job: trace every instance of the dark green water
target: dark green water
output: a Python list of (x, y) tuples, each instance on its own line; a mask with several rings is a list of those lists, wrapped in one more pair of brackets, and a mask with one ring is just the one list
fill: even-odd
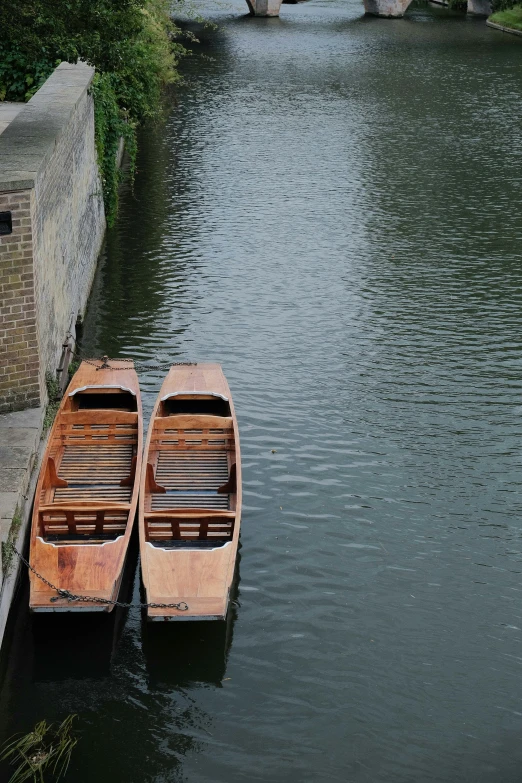
[[(42, 622), (32, 625), (21, 596), (0, 706), (1, 735), (76, 712), (81, 736), (66, 780), (72, 783), (237, 783), (241, 781), (395, 783), (518, 783), (522, 776), (522, 468), (521, 201), (522, 41), (441, 9), (417, 4), (401, 22), (361, 18), (362, 5), (348, 0), (312, 0), (307, 5), (284, 6), (280, 20), (245, 19), (240, 1), (215, 12), (221, 29), (205, 35), (202, 58), (184, 63), (186, 80), (166, 121), (143, 133), (135, 190), (123, 192), (119, 224), (110, 232), (86, 320), (84, 350), (148, 361), (207, 360), (222, 362), (234, 395), (242, 440), (245, 498), (237, 598), (226, 626), (146, 628), (138, 611), (101, 623)], [(141, 375), (147, 413), (158, 390), (162, 372)], [(131, 563), (130, 592), (139, 597), (136, 560)]]

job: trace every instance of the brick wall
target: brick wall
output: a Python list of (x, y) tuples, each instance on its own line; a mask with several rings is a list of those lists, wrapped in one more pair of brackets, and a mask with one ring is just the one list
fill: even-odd
[(71, 323), (85, 308), (105, 230), (103, 204), (95, 151), (93, 102), (88, 90), (93, 77), (93, 69), (83, 64), (73, 65), (63, 63), (0, 136), (0, 212), (9, 211), (12, 215), (13, 231), (8, 235), (0, 235), (0, 412), (44, 404), (46, 396), (45, 377), (47, 371), (54, 373), (59, 361), (62, 344)]
[(0, 212), (11, 211), (13, 227), (12, 235), (0, 236), (0, 411), (18, 409), (38, 405), (41, 398), (36, 321), (31, 220), (31, 190), (0, 194)]

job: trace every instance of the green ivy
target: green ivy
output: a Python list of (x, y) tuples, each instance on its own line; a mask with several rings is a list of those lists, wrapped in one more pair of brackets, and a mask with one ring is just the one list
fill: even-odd
[(130, 176), (134, 177), (136, 155), (137, 151), (136, 128), (137, 123), (126, 118), (124, 112), (120, 106), (114, 83), (114, 73), (95, 74), (92, 89), (94, 99), (95, 121), (95, 139), (104, 199), (106, 218), (109, 226), (113, 225), (117, 213), (118, 203), (118, 188), (123, 174), (117, 165), (117, 160), (121, 139), (124, 140), (126, 151), (130, 161)]
[(47, 371), (45, 378), (47, 391), (48, 400), (45, 413), (43, 425), (43, 431), (46, 432), (52, 425), (57, 414), (62, 397), (60, 387), (55, 375), (51, 371)]
[(495, 13), (513, 10), (507, 17), (496, 18), (491, 20), (497, 23), (516, 29), (522, 29), (521, 24), (521, 18), (522, 14), (521, 7), (519, 4), (519, 0), (492, 0), (492, 7), (494, 15)]
[(175, 38), (179, 33), (170, 19), (170, 6), (167, 0), (147, 0), (141, 11), (141, 23), (138, 31), (124, 43), (120, 42), (122, 58), (118, 68), (112, 71), (98, 72), (95, 78), (92, 91), (95, 104), (96, 143), (108, 226), (113, 225), (118, 205), (118, 187), (122, 176), (116, 165), (117, 155), (121, 139), (124, 140), (126, 152), (130, 162), (129, 170), (131, 179), (134, 175), (137, 150), (137, 127), (144, 120), (155, 116), (160, 109), (162, 93), (165, 86), (178, 80), (177, 63), (186, 50)]
[(163, 88), (179, 79), (176, 64), (186, 50), (178, 41), (180, 33), (170, 19), (171, 5), (170, 0), (52, 0), (0, 0), (0, 28), (2, 35), (0, 46), (0, 100), (28, 100), (62, 60), (73, 62), (81, 59), (97, 68), (91, 92), (94, 98), (96, 145), (108, 226), (114, 224), (118, 202), (118, 187), (122, 176), (117, 166), (117, 153), (122, 137), (130, 160), (130, 176), (134, 175), (137, 145), (137, 127), (144, 120), (155, 116), (160, 107)]

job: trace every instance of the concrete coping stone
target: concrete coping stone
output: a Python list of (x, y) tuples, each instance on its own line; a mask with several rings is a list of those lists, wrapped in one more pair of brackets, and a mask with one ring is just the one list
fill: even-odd
[(487, 19), (486, 24), (489, 26), (500, 31), (520, 36), (522, 36), (522, 30), (519, 30), (501, 25), (491, 21)]
[(29, 483), (34, 463), (39, 447), (45, 408), (40, 407), (0, 415), (0, 519), (12, 521), (16, 508), (21, 506)]
[(33, 428), (41, 430), (45, 410), (43, 406), (8, 413), (0, 414), (0, 431), (4, 428)]
[(75, 64), (61, 63), (37, 92), (10, 123), (0, 136), (0, 191), (12, 191), (25, 190), (34, 187), (37, 176), (52, 153), (71, 116), (91, 85), (94, 75), (94, 68), (82, 62)]

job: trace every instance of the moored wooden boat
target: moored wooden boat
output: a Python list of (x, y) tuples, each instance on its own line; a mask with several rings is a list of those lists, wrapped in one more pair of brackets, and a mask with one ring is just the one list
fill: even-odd
[[(72, 594), (113, 601), (117, 599), (138, 499), (143, 439), (143, 420), (138, 378), (131, 362), (114, 360), (107, 361), (82, 362), (69, 384), (53, 425), (44, 457), (35, 495), (30, 546), (30, 565), (53, 585)], [(112, 605), (67, 600), (30, 571), (30, 609), (35, 612), (90, 611), (112, 611)]]
[(140, 487), (139, 525), (141, 564), (147, 602), (165, 604), (186, 602), (188, 610), (160, 607), (148, 607), (148, 620), (220, 620), (226, 617), (238, 548), (241, 508), (241, 466), (237, 422), (228, 384), (219, 364), (198, 364), (172, 367), (163, 383), (151, 417), (145, 449)]

